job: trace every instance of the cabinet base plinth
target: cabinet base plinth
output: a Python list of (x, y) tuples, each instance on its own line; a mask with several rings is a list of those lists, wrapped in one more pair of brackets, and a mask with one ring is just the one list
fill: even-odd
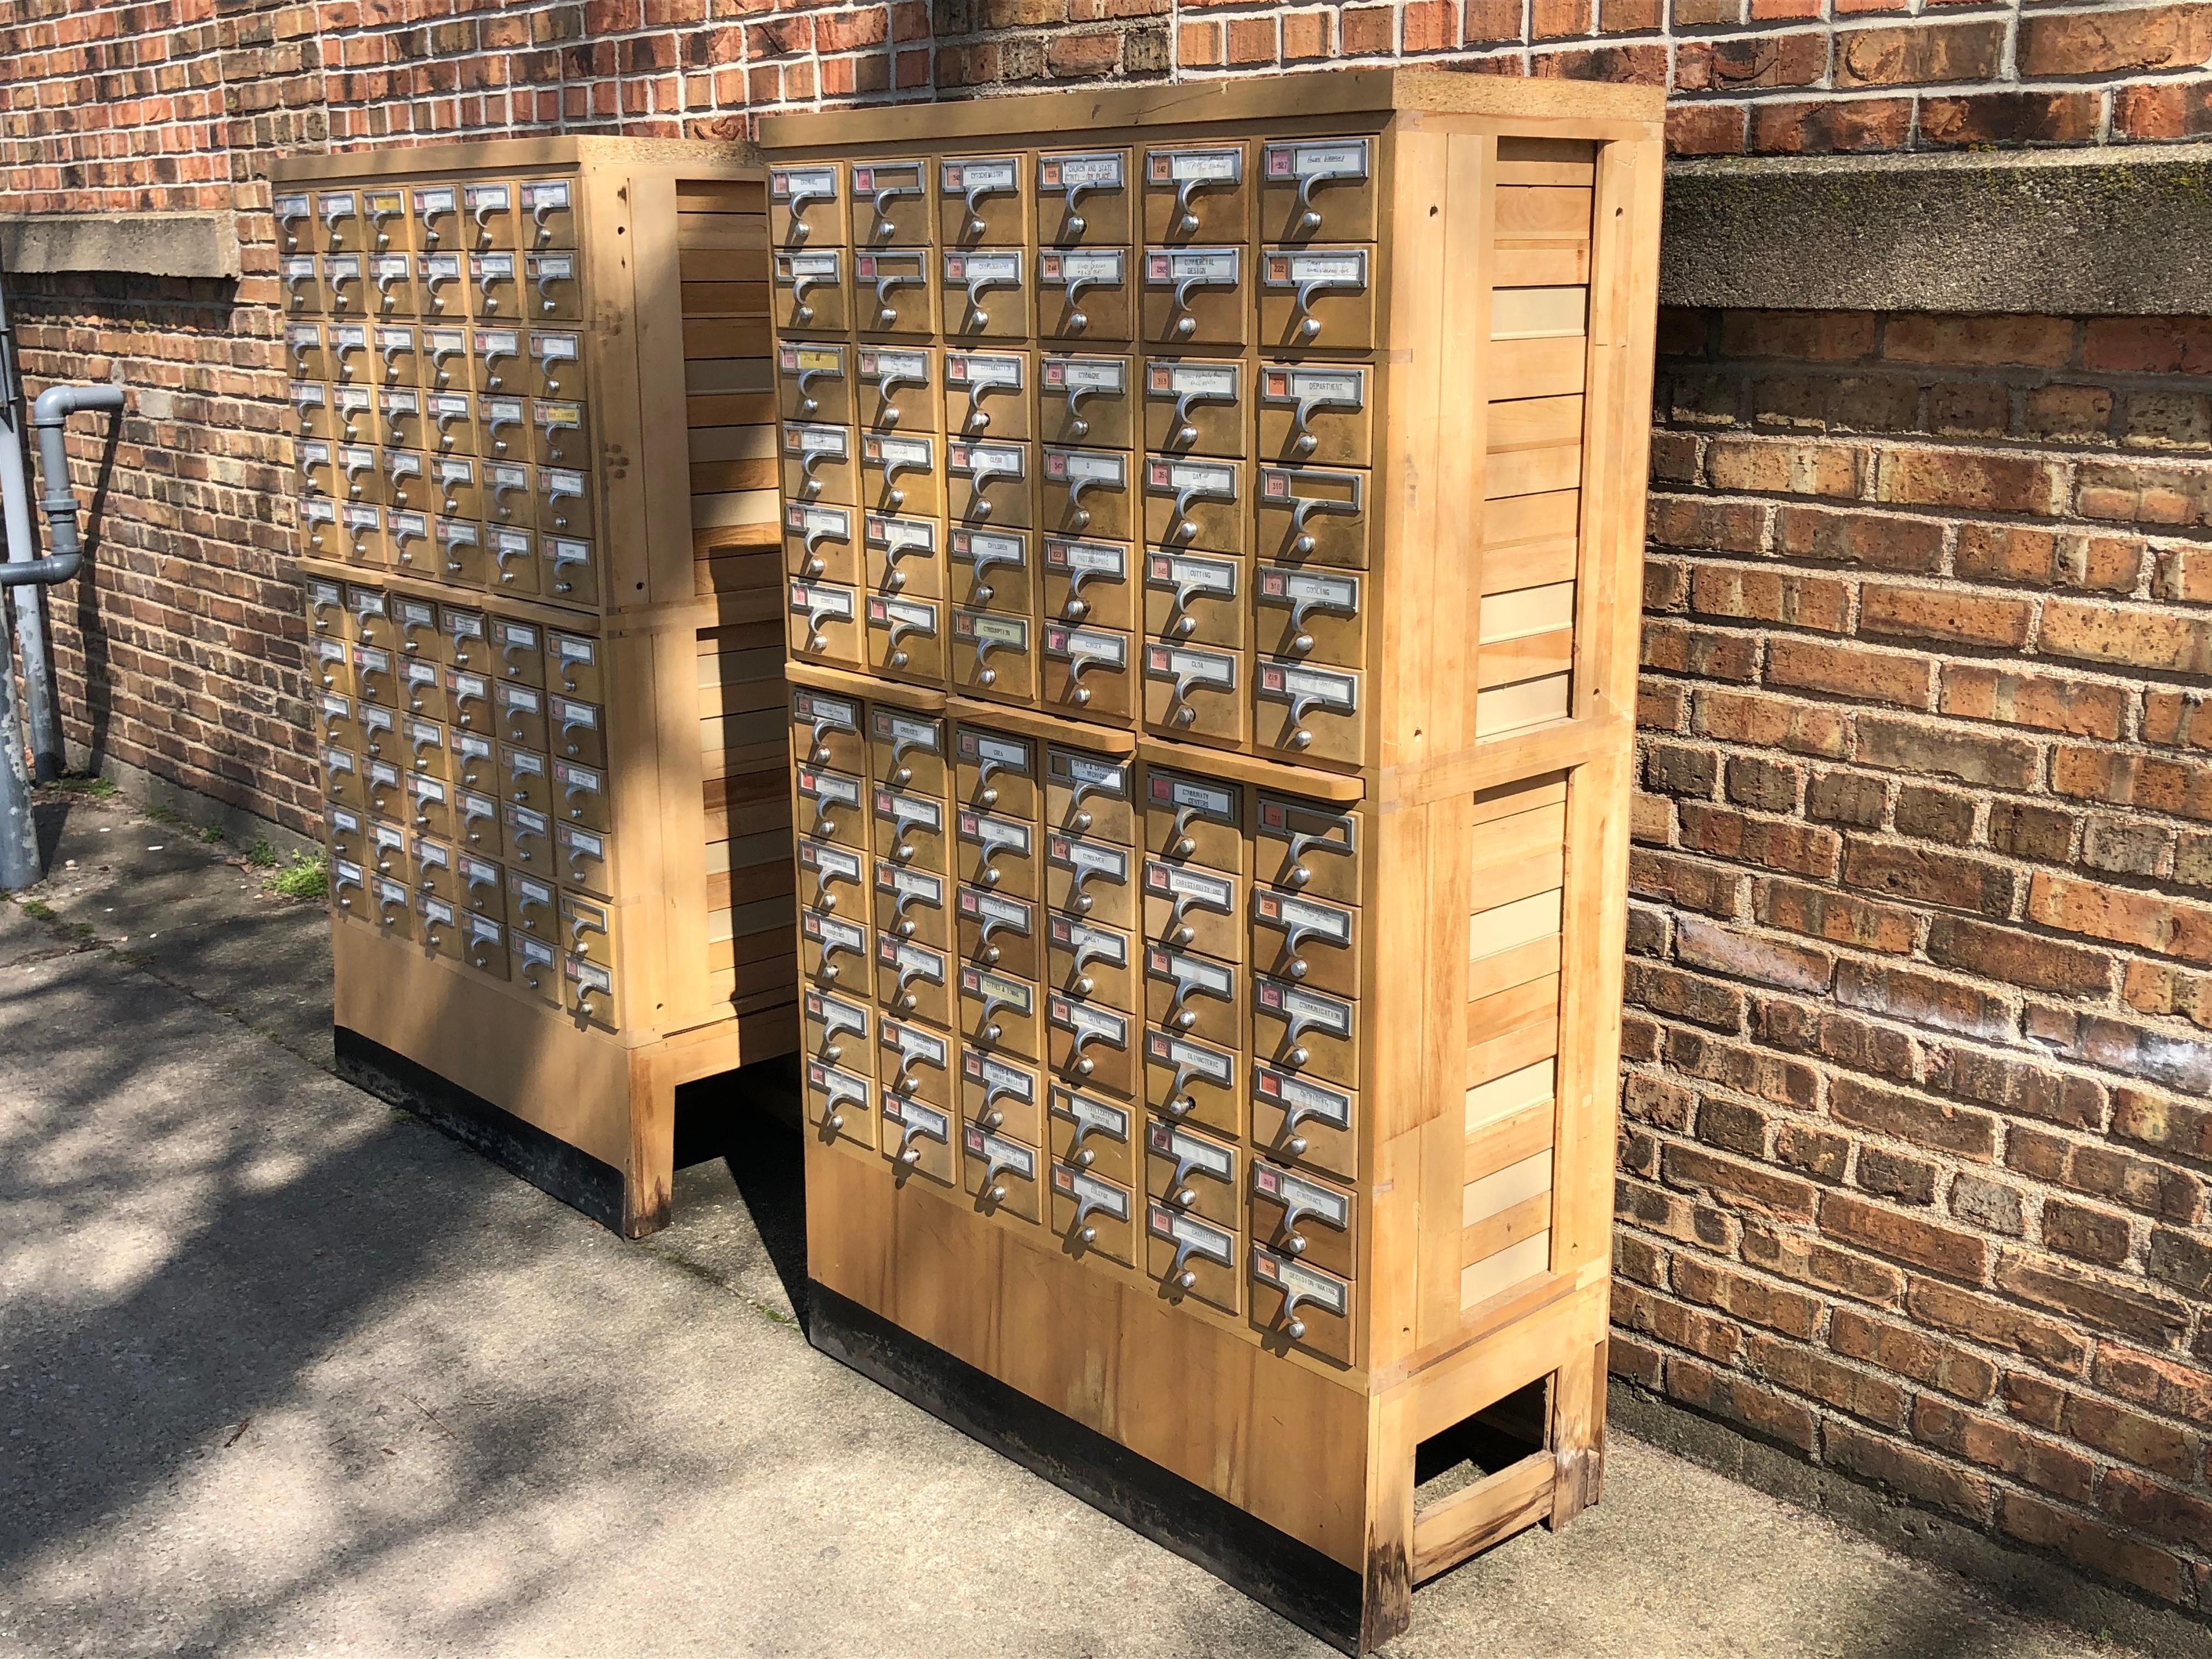
[(811, 1279), (808, 1284), (808, 1334), (814, 1346), (1186, 1559), (1189, 1560), (1347, 1655), (1358, 1651), (1363, 1585), (1358, 1573), (1103, 1435), (1045, 1406)]
[(410, 1113), (451, 1138), (613, 1231), (625, 1232), (623, 1175), (617, 1170), (364, 1035), (339, 1024), (333, 1030), (338, 1077)]

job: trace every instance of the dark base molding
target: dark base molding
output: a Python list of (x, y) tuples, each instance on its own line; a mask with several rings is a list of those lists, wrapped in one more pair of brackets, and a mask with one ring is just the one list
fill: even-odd
[(1226, 1583), (1346, 1654), (1357, 1652), (1360, 1630), (1362, 1582), (1358, 1573), (1114, 1441), (1030, 1398), (815, 1281), (808, 1280), (808, 1337), (817, 1348)]
[(333, 1027), (337, 1075), (415, 1116), (619, 1235), (624, 1231), (624, 1182), (618, 1170), (358, 1032), (340, 1025)]

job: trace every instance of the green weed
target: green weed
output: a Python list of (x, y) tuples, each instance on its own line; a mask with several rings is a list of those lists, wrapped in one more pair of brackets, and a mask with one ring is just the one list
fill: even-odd
[(319, 851), (311, 854), (295, 854), (289, 864), (276, 871), (268, 879), (266, 884), (270, 891), (286, 897), (303, 900), (325, 897), (328, 891), (327, 854)]
[(243, 856), (245, 863), (251, 867), (265, 869), (276, 866), (280, 862), (276, 852), (264, 838), (256, 840), (246, 851)]
[(58, 915), (52, 907), (41, 901), (33, 899), (24, 902), (21, 907), (25, 915), (35, 920), (47, 921), (57, 920)]

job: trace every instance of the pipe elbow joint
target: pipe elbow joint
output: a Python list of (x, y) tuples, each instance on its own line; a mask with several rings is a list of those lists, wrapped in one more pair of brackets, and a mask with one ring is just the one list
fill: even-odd
[(116, 386), (59, 385), (48, 387), (33, 401), (29, 424), (34, 428), (61, 427), (73, 413), (86, 410), (121, 411), (125, 404), (124, 388)]

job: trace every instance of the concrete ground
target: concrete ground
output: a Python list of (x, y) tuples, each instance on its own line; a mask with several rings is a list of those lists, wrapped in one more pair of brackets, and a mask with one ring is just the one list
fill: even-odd
[[(802, 1277), (796, 1136), (772, 1130), (773, 1167), (697, 1162), (679, 1176), (673, 1228), (631, 1245), (330, 1074), (327, 928), (320, 907), (273, 899), (234, 848), (82, 792), (47, 805), (58, 863), (33, 913), (0, 902), (0, 1654), (916, 1655), (1303, 1655), (1327, 1650), (1218, 1582), (816, 1352), (804, 1340), (787, 1286)], [(1614, 1437), (1604, 1504), (1558, 1535), (1534, 1528), (1419, 1591), (1401, 1656), (2053, 1659), (2140, 1650), (2008, 1612), (1954, 1577), (1630, 1438)]]

